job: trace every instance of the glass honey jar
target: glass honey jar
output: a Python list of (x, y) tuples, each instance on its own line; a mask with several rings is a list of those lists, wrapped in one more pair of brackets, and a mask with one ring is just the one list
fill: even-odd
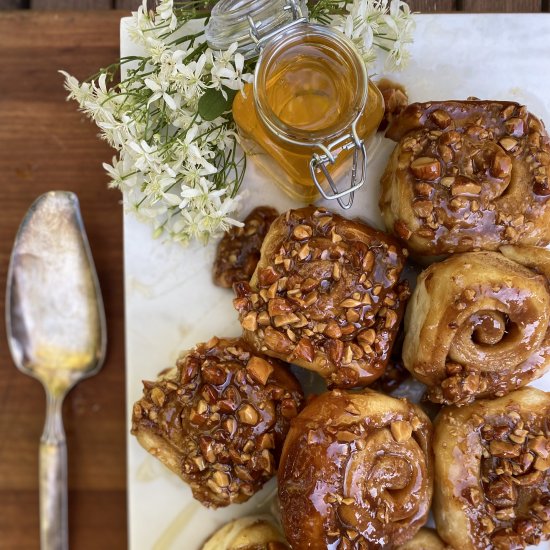
[[(367, 164), (366, 140), (375, 133), (383, 117), (384, 105), (382, 94), (368, 78), (364, 62), (351, 41), (343, 34), (329, 27), (310, 23), (304, 15), (304, 8), (293, 0), (222, 0), (214, 7), (206, 32), (209, 45), (216, 49), (227, 49), (231, 43), (238, 42), (240, 51), (248, 58), (258, 55), (253, 84), (249, 84), (234, 98), (233, 114), (245, 152), (290, 196), (300, 201), (311, 202), (322, 196), (327, 199), (335, 199), (345, 209), (352, 205), (354, 192), (365, 183)], [(347, 174), (350, 180), (341, 190), (341, 180)]]

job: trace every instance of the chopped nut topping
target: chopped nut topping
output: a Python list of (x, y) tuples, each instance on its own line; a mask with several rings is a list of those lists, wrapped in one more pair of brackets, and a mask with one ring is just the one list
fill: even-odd
[(266, 384), (268, 380), (274, 369), (272, 365), (266, 360), (256, 356), (252, 356), (248, 362), (246, 368), (252, 379), (264, 385)]
[(213, 481), (220, 487), (227, 487), (229, 484), (229, 478), (227, 474), (223, 472), (219, 471), (216, 471), (213, 475)]
[(238, 411), (238, 414), (240, 421), (246, 424), (252, 425), (256, 425), (259, 421), (259, 417), (258, 413), (254, 408), (254, 407), (248, 404), (244, 404)]
[(298, 316), (293, 313), (288, 314), (276, 315), (273, 320), (274, 327), (281, 327), (289, 325), (297, 322), (300, 320)]
[[(297, 382), (279, 360), (273, 359), (266, 360), (254, 353), (242, 339), (213, 339), (206, 344), (200, 344), (178, 360), (177, 368), (162, 374), (158, 381), (145, 383), (143, 398), (134, 405), (132, 431), (150, 452), (171, 467), (180, 463), (179, 476), (191, 486), (194, 497), (207, 505), (217, 507), (247, 500), (273, 475), (281, 449), (281, 445), (290, 426), (290, 419), (298, 414), (303, 398)], [(145, 446), (150, 432), (162, 440), (152, 448)], [(273, 372), (277, 372), (277, 376), (269, 376)]]
[(451, 192), (453, 196), (462, 195), (468, 195), (473, 196), (481, 194), (481, 185), (477, 184), (473, 182), (455, 182), (452, 186)]
[(407, 421), (396, 421), (391, 423), (390, 428), (393, 438), (399, 443), (406, 441), (411, 438), (412, 432), (412, 428), (411, 424)]
[(257, 318), (257, 314), (254, 312), (250, 312), (245, 316), (241, 322), (242, 327), (246, 330), (252, 331), (256, 330), (258, 325)]
[(345, 299), (339, 304), (341, 307), (348, 308), (354, 308), (362, 305), (360, 301), (359, 300), (351, 299)]
[(550, 454), (549, 447), (550, 447), (548, 439), (543, 436), (537, 436), (530, 440), (528, 444), (528, 449), (533, 451), (536, 455), (544, 459), (549, 458)]
[(490, 442), (490, 448), (489, 448), (491, 455), (498, 457), (509, 458), (519, 456), (521, 449), (520, 445), (505, 442), (503, 441), (494, 440)]
[(299, 240), (303, 240), (312, 236), (312, 229), (310, 226), (304, 225), (300, 225), (296, 226), (293, 232), (294, 237)]
[(162, 407), (165, 401), (165, 397), (166, 397), (163, 391), (158, 387), (154, 387), (151, 392), (151, 399), (157, 406)]
[(418, 179), (432, 181), (438, 179), (440, 175), (441, 169), (439, 161), (432, 157), (420, 157), (413, 161), (410, 166), (412, 172)]
[(357, 439), (357, 435), (352, 432), (348, 431), (338, 431), (336, 435), (337, 440), (343, 442), (352, 442), (356, 440)]
[(494, 157), (493, 162), (491, 168), (491, 172), (495, 177), (501, 178), (509, 176), (512, 170), (512, 164), (511, 160), (509, 156), (501, 152), (497, 152)]
[(515, 511), (513, 507), (508, 507), (510, 508), (506, 508), (498, 510), (497, 510), (495, 514), (497, 519), (501, 520), (509, 520), (514, 519), (515, 515)]
[(511, 151), (516, 147), (518, 143), (517, 140), (509, 137), (505, 137), (499, 141), (499, 144), (507, 151)]
[(545, 459), (539, 456), (535, 459), (534, 466), (536, 470), (544, 472), (550, 468), (550, 458)]
[(275, 448), (275, 441), (273, 433), (265, 433), (260, 436), (259, 441), (259, 445), (261, 449), (271, 449)]
[(266, 346), (270, 349), (278, 353), (289, 353), (292, 347), (292, 342), (287, 337), (271, 327), (267, 327), (265, 331), (264, 341)]
[(433, 210), (434, 205), (432, 201), (428, 200), (415, 200), (412, 205), (413, 210), (419, 217), (426, 218), (430, 216)]

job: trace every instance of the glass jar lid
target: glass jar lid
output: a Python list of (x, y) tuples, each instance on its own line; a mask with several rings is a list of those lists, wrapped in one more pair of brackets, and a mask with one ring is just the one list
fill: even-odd
[[(238, 43), (238, 51), (244, 55), (247, 59), (255, 56), (259, 53), (256, 46), (258, 38), (269, 35), (279, 28), (290, 23), (297, 18), (295, 13), (289, 7), (288, 0), (220, 0), (212, 9), (211, 16), (206, 27), (205, 34), (208, 44), (212, 49), (226, 51), (234, 42)], [(306, 0), (300, 0), (297, 4), (305, 15), (307, 11)], [(251, 30), (251, 21), (259, 36), (253, 37)]]

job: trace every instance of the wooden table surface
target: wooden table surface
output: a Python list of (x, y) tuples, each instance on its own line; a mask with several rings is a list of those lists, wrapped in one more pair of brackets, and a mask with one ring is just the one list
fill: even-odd
[[(136, 0), (34, 0), (28, 1), (0, 0), (0, 8), (34, 8), (14, 11), (0, 11), (0, 283), (2, 312), (7, 267), (12, 243), (20, 221), (33, 200), (42, 193), (54, 189), (66, 189), (78, 193), (104, 296), (108, 323), (108, 356), (101, 374), (76, 386), (65, 402), (64, 415), (68, 443), (70, 531), (71, 548), (79, 549), (124, 549), (126, 545), (125, 411), (122, 252), (122, 217), (118, 192), (106, 189), (107, 178), (100, 165), (114, 154), (97, 136), (97, 129), (77, 112), (75, 103), (66, 101), (59, 69), (64, 69), (80, 78), (85, 78), (117, 57), (119, 45), (119, 18), (126, 13), (109, 8), (136, 6)], [(0, 314), (0, 549), (36, 549), (39, 543), (37, 476), (37, 454), (45, 407), (43, 391), (39, 383), (19, 373), (12, 364), (7, 348), (3, 318)], [(547, 0), (489, 1), (461, 0), (420, 0), (410, 3), (414, 9), (422, 11), (548, 11)], [(40, 10), (68, 8), (107, 8), (86, 13)]]

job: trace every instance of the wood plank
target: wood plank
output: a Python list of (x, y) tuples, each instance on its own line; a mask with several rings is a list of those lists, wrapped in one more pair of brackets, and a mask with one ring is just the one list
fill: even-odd
[[(96, 376), (78, 385), (67, 398), (64, 409), (69, 458), (71, 548), (122, 548), (126, 547), (125, 466), (125, 408), (122, 261), (122, 219), (118, 193), (108, 190), (101, 163), (112, 158), (113, 151), (97, 138), (97, 128), (77, 112), (75, 102), (66, 103), (62, 77), (56, 72), (62, 68), (83, 78), (116, 59), (119, 51), (119, 22), (121, 11), (90, 12), (85, 15), (26, 11), (3, 13), (0, 19), (0, 97), (0, 205), (0, 288), (4, 288), (10, 251), (20, 221), (33, 200), (41, 193), (55, 188), (72, 190), (78, 194), (105, 301), (108, 329), (108, 355), (102, 371)], [(19, 373), (13, 366), (4, 342), (0, 351), (0, 548), (34, 549), (39, 547), (37, 479), (37, 461), (38, 443), (44, 420), (44, 392), (37, 382)], [(5, 334), (4, 319), (0, 314), (0, 333)], [(4, 295), (0, 292), (0, 310), (4, 308)]]
[(438, 12), (445, 12), (452, 11), (456, 9), (456, 0), (411, 0), (407, 2), (411, 9), (411, 11), (423, 13)]
[(34, 10), (80, 10), (78, 11), (87, 10), (108, 10), (113, 8), (113, 0), (30, 0), (30, 8)]
[(476, 12), (480, 13), (487, 12), (540, 12), (542, 9), (542, 0), (462, 0), (461, 5), (461, 9), (466, 12)]
[[(115, 549), (123, 549), (127, 547), (127, 538), (125, 530), (120, 527), (124, 522), (124, 513), (126, 496), (124, 491), (107, 491), (103, 492), (85, 491), (70, 491), (69, 496), (69, 529), (70, 547), (82, 550)], [(0, 498), (2, 502), (2, 510), (8, 513), (0, 515), (0, 531), (2, 535), (1, 548), (8, 550), (35, 550), (39, 547), (36, 535), (39, 529), (38, 516), (28, 512), (38, 507), (38, 494), (33, 491), (0, 491)], [(17, 518), (16, 525), (10, 524), (12, 518)], [(74, 513), (77, 509), (78, 515)], [(98, 514), (99, 509), (102, 513)]]
[(0, 11), (2, 10), (21, 9), (28, 8), (28, 0), (0, 0)]
[(136, 11), (140, 4), (141, 6), (141, 1), (139, 0), (114, 0), (114, 5), (116, 9), (132, 11)]

